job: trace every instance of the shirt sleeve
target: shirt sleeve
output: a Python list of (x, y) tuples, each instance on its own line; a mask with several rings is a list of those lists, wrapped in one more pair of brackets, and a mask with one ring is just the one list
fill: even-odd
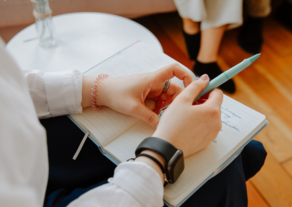
[(52, 72), (32, 71), (25, 70), (23, 72), (26, 80), (29, 86), (30, 95), (31, 95), (37, 114), (39, 118), (46, 118), (68, 114), (74, 114), (81, 113), (82, 111), (81, 103), (82, 99), (82, 75), (78, 70), (68, 71)]
[(159, 176), (157, 172), (145, 163), (137, 162), (126, 162), (119, 165), (115, 170), (114, 177), (109, 179), (109, 183), (98, 187), (87, 192), (71, 203), (70, 202), (69, 207), (96, 207), (103, 206), (112, 207), (110, 206), (120, 207), (124, 206), (131, 207), (159, 207), (163, 206), (163, 185)]

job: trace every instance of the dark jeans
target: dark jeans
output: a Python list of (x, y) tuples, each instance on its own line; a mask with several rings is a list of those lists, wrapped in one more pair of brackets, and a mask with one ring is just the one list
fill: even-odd
[[(78, 127), (65, 116), (41, 120), (41, 124), (46, 128), (49, 158), (49, 177), (44, 206), (48, 207), (55, 206), (65, 206), (84, 193), (91, 189), (106, 183), (108, 178), (113, 176), (113, 172), (116, 166), (104, 156), (100, 152), (96, 145), (89, 139), (85, 143), (78, 157), (75, 161), (72, 158), (82, 139), (84, 134)], [(266, 152), (262, 144), (256, 141), (251, 141), (244, 149), (240, 155), (228, 166), (220, 173), (211, 179), (186, 201), (182, 206), (213, 207), (219, 206), (230, 207), (240, 207), (247, 206), (247, 195), (245, 181), (252, 177), (259, 171), (263, 164), (266, 156)]]

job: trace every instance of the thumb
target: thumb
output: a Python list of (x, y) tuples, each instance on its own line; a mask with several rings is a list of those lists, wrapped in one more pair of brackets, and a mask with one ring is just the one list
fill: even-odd
[(204, 74), (198, 80), (194, 81), (189, 85), (186, 88), (179, 96), (179, 97), (184, 99), (184, 100), (188, 102), (193, 103), (193, 102), (198, 95), (205, 89), (209, 82), (209, 78), (208, 75)]
[(137, 109), (136, 113), (135, 114), (136, 117), (141, 119), (149, 124), (154, 128), (156, 128), (157, 124), (158, 124), (160, 119), (157, 114), (146, 107), (145, 105), (141, 104)]

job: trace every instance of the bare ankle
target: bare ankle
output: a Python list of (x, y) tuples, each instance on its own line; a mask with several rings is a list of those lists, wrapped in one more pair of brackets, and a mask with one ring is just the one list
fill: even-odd
[(184, 32), (190, 35), (197, 34), (200, 30), (199, 23), (193, 21), (190, 19), (185, 18), (181, 19), (183, 20), (183, 28)]
[(197, 60), (202, 63), (210, 63), (215, 62), (217, 61), (217, 57), (212, 55), (202, 54), (200, 54), (200, 51), (197, 57)]

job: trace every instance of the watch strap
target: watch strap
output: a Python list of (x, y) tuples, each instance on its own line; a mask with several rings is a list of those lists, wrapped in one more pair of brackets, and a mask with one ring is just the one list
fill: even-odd
[(160, 168), (162, 172), (162, 174), (165, 174), (165, 170), (163, 166), (157, 159), (150, 155), (146, 154), (145, 154), (141, 153), (143, 154), (138, 154), (135, 159), (138, 157), (145, 156), (143, 157), (147, 157), (154, 161)]
[(144, 139), (137, 148), (135, 152), (135, 154), (136, 156), (142, 152), (144, 150), (151, 150), (159, 154), (165, 159), (165, 160), (167, 164), (176, 152), (177, 150), (173, 145), (166, 141), (162, 139), (154, 137), (149, 137), (145, 139)]

